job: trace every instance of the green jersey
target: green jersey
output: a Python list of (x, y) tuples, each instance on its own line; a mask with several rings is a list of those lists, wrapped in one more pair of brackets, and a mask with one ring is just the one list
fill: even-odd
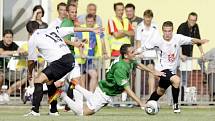
[(111, 64), (111, 65), (107, 71), (106, 74), (106, 80), (103, 80), (99, 81), (99, 86), (103, 92), (107, 95), (111, 96), (115, 96), (122, 93), (123, 92), (125, 87), (129, 86), (130, 80), (130, 73), (133, 68), (136, 64), (136, 61), (129, 62), (126, 62), (120, 58), (119, 59), (115, 59)]
[[(74, 22), (71, 20), (67, 18), (65, 18), (62, 22), (60, 27), (74, 27)], [(66, 36), (65, 35), (64, 40), (68, 40), (71, 41), (71, 37), (74, 37), (74, 34), (70, 34)], [(74, 46), (68, 45), (69, 48), (74, 55)]]

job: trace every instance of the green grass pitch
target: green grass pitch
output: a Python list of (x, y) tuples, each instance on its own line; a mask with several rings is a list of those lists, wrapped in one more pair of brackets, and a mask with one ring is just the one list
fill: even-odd
[(169, 107), (161, 108), (159, 113), (158, 114), (153, 116), (147, 115), (144, 111), (139, 108), (119, 108), (107, 107), (96, 113), (95, 115), (91, 116), (75, 116), (73, 113), (69, 112), (63, 112), (61, 109), (60, 112), (61, 116), (57, 117), (49, 116), (47, 115), (48, 111), (47, 106), (43, 106), (41, 110), (41, 116), (39, 117), (24, 117), (23, 115), (29, 111), (30, 107), (31, 106), (0, 106), (0, 121), (215, 121), (215, 106), (212, 106), (204, 108), (190, 107), (186, 107), (181, 109), (182, 112), (179, 114), (174, 114), (171, 108)]

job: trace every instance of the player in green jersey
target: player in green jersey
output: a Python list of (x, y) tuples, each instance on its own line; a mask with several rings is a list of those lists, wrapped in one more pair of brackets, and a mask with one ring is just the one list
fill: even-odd
[[(130, 78), (129, 80), (130, 74), (130, 69), (131, 71), (133, 67), (136, 67), (142, 70), (145, 70), (151, 73), (156, 76), (164, 76), (166, 75), (162, 72), (157, 71), (153, 71), (146, 67), (145, 65), (137, 63), (134, 59), (136, 55), (135, 54), (135, 49), (129, 44), (125, 44), (121, 46), (120, 50), (121, 56), (113, 61), (106, 73), (106, 79), (104, 80), (99, 81), (99, 85), (96, 89), (94, 93), (91, 92), (85, 89), (78, 84), (78, 82), (73, 80), (71, 83), (72, 83), (74, 87), (74, 91), (78, 91), (74, 94), (75, 100), (71, 100), (66, 94), (65, 92), (59, 91), (60, 96), (68, 105), (73, 111), (75, 114), (80, 115), (92, 115), (103, 107), (112, 102), (112, 96), (115, 96), (122, 93), (123, 91), (127, 92), (128, 95), (139, 104), (141, 108), (144, 108), (144, 103), (139, 99), (141, 98), (137, 97), (130, 87)], [(83, 105), (83, 97), (87, 98), (86, 99), (86, 106)]]

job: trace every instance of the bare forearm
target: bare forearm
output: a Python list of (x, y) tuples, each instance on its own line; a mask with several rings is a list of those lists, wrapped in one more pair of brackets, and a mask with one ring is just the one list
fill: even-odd
[(93, 31), (93, 28), (88, 28), (78, 27), (74, 27), (74, 31), (77, 32), (89, 32)]
[(115, 32), (114, 31), (113, 36), (118, 39), (119, 38), (125, 37), (127, 35), (125, 33), (121, 32)]
[(125, 34), (130, 37), (130, 36), (134, 36), (135, 32), (134, 34), (134, 31), (124, 31), (124, 35)]
[(202, 56), (203, 54), (204, 56), (204, 52), (202, 46), (203, 45), (199, 46), (198, 47)]
[(19, 54), (18, 53), (17, 51), (2, 51), (1, 50), (0, 55), (7, 56), (11, 56), (15, 54)]
[(125, 90), (130, 97), (135, 101), (136, 101), (142, 108), (143, 104), (140, 99), (140, 98), (136, 96), (136, 94), (129, 88), (131, 87), (125, 87)]
[(154, 70), (152, 70), (146, 66), (142, 64), (138, 64), (137, 68), (139, 68), (139, 69), (147, 71), (151, 73), (154, 73)]
[(103, 54), (107, 54), (106, 46), (105, 41), (106, 40), (102, 39), (102, 52)]

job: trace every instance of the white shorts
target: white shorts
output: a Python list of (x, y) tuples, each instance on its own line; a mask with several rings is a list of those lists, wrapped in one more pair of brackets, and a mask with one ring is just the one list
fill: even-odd
[(87, 105), (89, 109), (94, 111), (95, 112), (99, 111), (102, 107), (106, 106), (107, 104), (112, 102), (112, 97), (107, 95), (103, 92), (102, 91), (100, 88), (101, 87), (97, 87), (91, 98), (88, 100), (87, 101)]
[(64, 76), (64, 77), (57, 81), (65, 82), (63, 81), (67, 80), (72, 81), (70, 80), (81, 76), (80, 73), (80, 68), (77, 62), (75, 62), (75, 65), (73, 69), (71, 70), (73, 71), (71, 71)]

